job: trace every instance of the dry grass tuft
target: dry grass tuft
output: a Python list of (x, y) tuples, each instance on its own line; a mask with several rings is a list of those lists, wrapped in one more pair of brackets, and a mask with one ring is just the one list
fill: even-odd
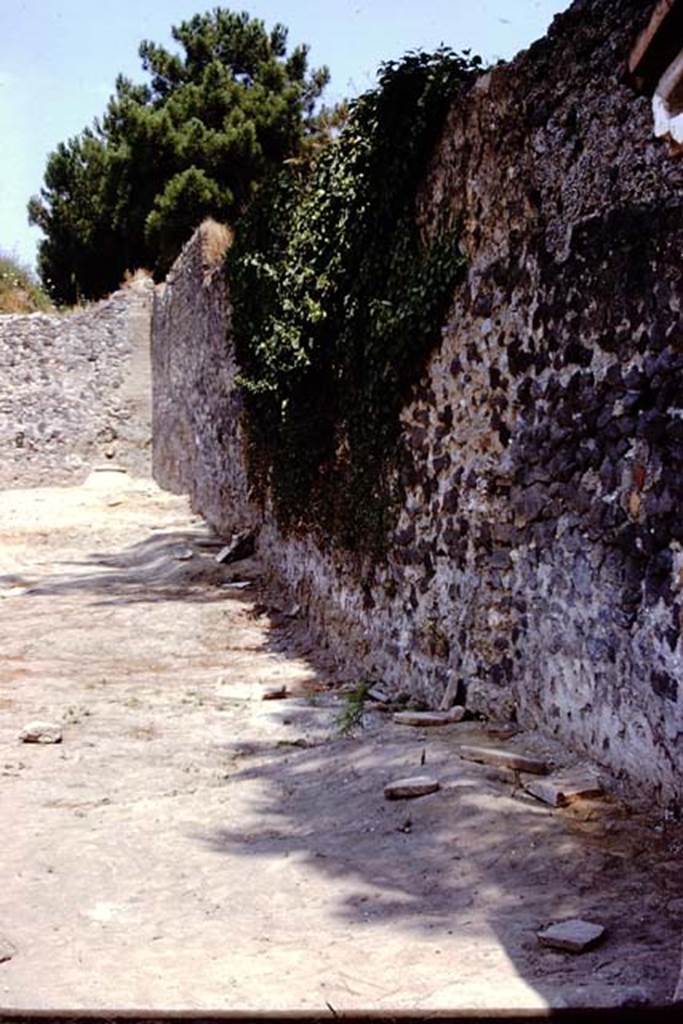
[(200, 239), (203, 265), (210, 267), (217, 266), (223, 259), (233, 240), (233, 232), (227, 225), (221, 224), (209, 218), (203, 221), (198, 230)]
[(120, 287), (122, 289), (134, 288), (153, 279), (152, 272), (144, 268), (137, 268), (133, 271), (127, 270), (122, 281)]
[(36, 312), (52, 312), (53, 308), (49, 298), (41, 288), (32, 271), (11, 255), (0, 253), (0, 314), (22, 314)]

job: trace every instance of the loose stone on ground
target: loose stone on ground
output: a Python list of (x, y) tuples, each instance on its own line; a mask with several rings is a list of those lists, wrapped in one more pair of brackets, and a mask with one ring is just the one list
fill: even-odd
[(575, 800), (597, 798), (604, 795), (604, 791), (600, 781), (593, 777), (572, 777), (567, 776), (560, 778), (553, 778), (526, 780), (523, 785), (526, 792), (540, 800), (554, 807), (564, 807)]
[(385, 798), (389, 800), (407, 799), (414, 798), (430, 794), (436, 792), (440, 789), (440, 784), (438, 780), (432, 777), (426, 776), (418, 776), (414, 777), (400, 779), (386, 785), (384, 789)]
[(194, 555), (193, 549), (189, 548), (181, 548), (176, 552), (174, 556), (177, 561), (188, 561), (192, 559)]
[(62, 729), (58, 724), (45, 721), (40, 721), (36, 720), (28, 723), (19, 734), (20, 741), (24, 743), (51, 744), (62, 743)]
[(510, 751), (503, 751), (491, 748), (472, 746), (462, 746), (459, 751), (460, 756), (466, 760), (497, 767), (509, 768), (517, 771), (543, 775), (547, 774), (549, 767), (547, 763), (539, 759)]
[(573, 919), (557, 923), (537, 933), (537, 937), (541, 945), (573, 953), (581, 953), (593, 947), (605, 935), (605, 928), (601, 925), (579, 919)]
[(437, 727), (459, 722), (463, 719), (465, 711), (464, 707), (456, 707), (449, 711), (426, 711), (422, 712), (410, 711), (396, 712), (393, 717), (393, 721), (398, 724), (416, 727)]

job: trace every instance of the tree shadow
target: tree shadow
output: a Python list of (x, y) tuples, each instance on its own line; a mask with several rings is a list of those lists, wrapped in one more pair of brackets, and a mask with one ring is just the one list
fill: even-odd
[[(334, 677), (326, 652), (313, 645), (303, 623), (279, 600), (262, 590), (260, 566), (254, 558), (227, 567), (215, 561), (216, 540), (203, 547), (201, 531), (156, 531), (149, 538), (118, 550), (93, 552), (81, 561), (57, 563), (48, 578), (33, 580), (15, 573), (0, 577), (0, 585), (26, 588), (25, 599), (86, 594), (97, 607), (168, 601), (202, 604), (234, 602), (264, 619), (263, 649), (307, 661), (317, 682), (310, 694), (268, 705), (268, 715), (278, 728), (267, 738), (237, 734), (223, 745), (231, 766), (226, 785), (257, 784), (249, 823), (194, 832), (189, 838), (220, 857), (297, 858), (324, 897), (328, 919), (350, 930), (390, 927), (393, 934), (430, 940), (438, 950), (457, 957), (458, 977), (434, 994), (444, 1006), (457, 1006), (460, 987), (476, 978), (478, 952), (469, 965), (466, 952), (500, 947), (520, 978), (551, 1005), (611, 1005), (640, 1000), (664, 1004), (673, 994), (680, 964), (679, 916), (683, 890), (677, 858), (683, 848), (681, 826), (653, 832), (652, 821), (634, 819), (614, 799), (565, 811), (553, 811), (481, 768), (458, 758), (462, 742), (491, 742), (480, 724), (471, 722), (428, 732), (398, 726), (377, 709), (364, 714), (364, 728), (351, 738), (340, 737), (335, 719), (340, 703), (328, 690)], [(535, 933), (548, 922), (575, 916), (596, 920), (607, 927), (607, 941), (579, 957), (540, 948)], [(387, 801), (382, 790), (391, 779), (425, 773), (437, 775), (441, 791), (414, 801)]]
[[(476, 723), (451, 726), (437, 735), (405, 730), (375, 712), (367, 717), (369, 727), (354, 739), (325, 734), (320, 715), (291, 705), (277, 710), (290, 729), (292, 738), (271, 743), (231, 742), (235, 769), (231, 782), (259, 782), (258, 828), (224, 827), (194, 834), (195, 840), (222, 857), (297, 858), (308, 874), (328, 881), (328, 915), (352, 929), (390, 925), (395, 932), (431, 938), (439, 950), (457, 949), (462, 975), (470, 970), (461, 957), (464, 942), (473, 950), (497, 942), (521, 979), (554, 1006), (598, 1006), (669, 1002), (674, 991), (680, 962), (680, 934), (667, 907), (682, 886), (670, 863), (672, 837), (651, 832), (651, 823), (635, 821), (615, 799), (556, 812), (457, 756), (461, 742), (492, 742)], [(607, 941), (580, 957), (540, 947), (535, 933), (547, 923), (571, 917), (589, 918), (607, 926)], [(413, 801), (386, 801), (382, 787), (393, 779), (427, 772), (439, 777), (440, 792)], [(459, 984), (455, 981), (442, 992), (446, 1007), (457, 1003)]]
[(243, 590), (252, 593), (258, 578), (258, 568), (253, 559), (241, 563), (239, 567), (221, 565), (215, 561), (215, 553), (222, 544), (217, 538), (214, 542), (204, 532), (188, 529), (156, 532), (149, 537), (117, 551), (93, 552), (83, 560), (50, 563), (56, 569), (68, 567), (69, 571), (55, 571), (45, 578), (37, 579), (15, 573), (0, 577), (0, 586), (24, 586), (26, 597), (63, 596), (71, 594), (91, 594), (95, 599), (94, 606), (103, 606), (180, 600), (191, 603), (202, 604), (238, 599)]

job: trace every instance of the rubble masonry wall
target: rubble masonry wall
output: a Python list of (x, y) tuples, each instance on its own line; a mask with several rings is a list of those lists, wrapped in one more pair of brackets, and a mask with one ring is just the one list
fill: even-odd
[(72, 314), (0, 315), (0, 488), (76, 483), (84, 479), (95, 464), (113, 461), (138, 476), (151, 475), (151, 412), (149, 343), (152, 297), (152, 282), (141, 282), (113, 294), (110, 298)]
[(549, 35), (509, 64), (494, 68), (453, 108), (421, 196), (419, 218), (426, 234), (447, 209), (460, 222), (469, 275), (455, 293), (439, 347), (404, 410), (400, 468), (407, 496), (385, 565), (360, 567), (313, 535), (281, 537), (271, 515), (249, 503), (228, 298), (220, 272), (207, 276), (194, 241), (187, 247), (154, 311), (155, 418), (155, 471), (161, 484), (191, 491), (195, 505), (223, 531), (259, 522), (261, 551), (270, 569), (291, 587), (320, 637), (356, 672), (437, 705), (450, 683), (471, 709), (541, 727), (672, 804), (683, 799), (683, 334), (681, 327), (683, 227), (683, 168), (653, 136), (649, 100), (634, 93), (624, 74), (630, 48), (653, 8), (642, 0), (580, 0), (555, 20)]

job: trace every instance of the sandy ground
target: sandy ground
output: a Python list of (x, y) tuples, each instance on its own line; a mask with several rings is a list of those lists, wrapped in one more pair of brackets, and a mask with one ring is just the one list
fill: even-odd
[[(485, 723), (462, 723), (427, 732), (397, 725), (381, 710), (369, 710), (352, 737), (340, 736), (337, 719), (344, 706), (344, 666), (334, 666), (308, 642), (302, 623), (280, 612), (262, 589), (256, 560), (219, 567), (209, 531), (181, 500), (122, 473), (95, 473), (83, 487), (0, 492), (0, 715), (3, 883), (0, 892), (0, 937), (14, 954), (0, 965), (0, 1008), (275, 1009), (524, 1008), (542, 1006), (663, 1004), (671, 999), (678, 975), (683, 901), (681, 826), (626, 808), (615, 796), (554, 811), (486, 769), (458, 758), (460, 743), (485, 742), (548, 755), (563, 765), (569, 756), (532, 735), (492, 741)], [(541, 926), (578, 914), (608, 927), (603, 944), (580, 956), (543, 949), (535, 937)], [(441, 792), (409, 802), (386, 802), (384, 783), (426, 770), (439, 776)], [(61, 722), (65, 736), (61, 745), (21, 745), (18, 732), (35, 717)], [(285, 683), (292, 693), (288, 700), (263, 702), (263, 689)]]

